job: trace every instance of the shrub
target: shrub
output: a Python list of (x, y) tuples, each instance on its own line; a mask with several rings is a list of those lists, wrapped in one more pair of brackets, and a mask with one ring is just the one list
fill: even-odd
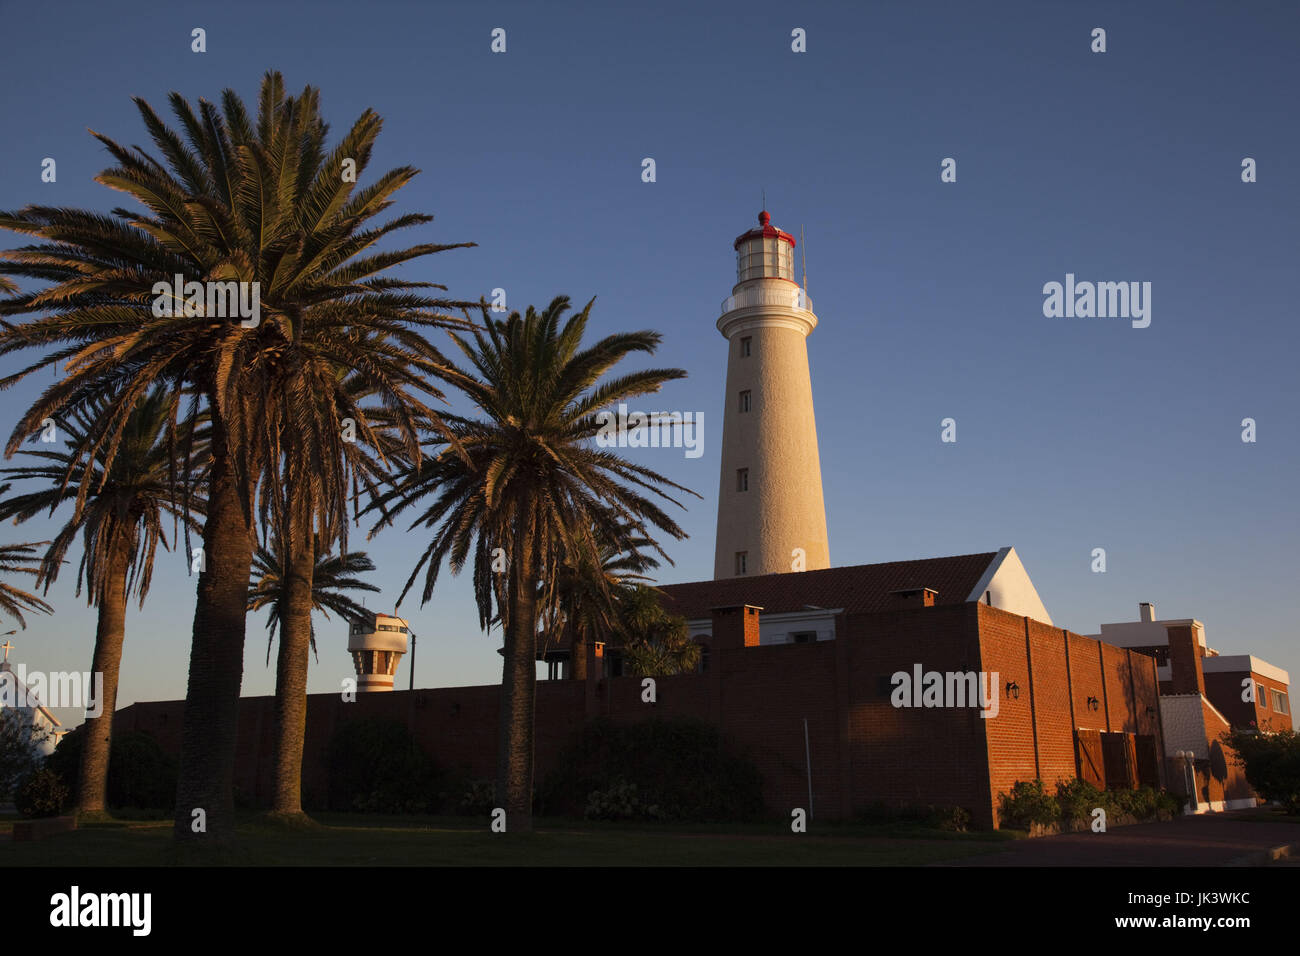
[[(174, 806), (177, 777), (177, 765), (150, 734), (140, 731), (114, 732), (110, 748), (110, 757), (106, 793), (107, 805), (114, 810), (128, 808), (171, 812)], [(76, 793), (87, 724), (64, 736), (45, 766), (57, 774), (70, 793)]]
[(495, 794), (495, 783), (491, 780), (470, 780), (465, 783), (457, 808), (461, 814), (475, 816), (489, 816), (496, 807)]
[(967, 809), (959, 806), (937, 806), (930, 808), (931, 812), (927, 820), (927, 824), (941, 830), (955, 832), (967, 832), (973, 816)]
[(70, 791), (52, 770), (41, 768), (29, 774), (18, 787), (15, 793), (15, 806), (22, 815), (30, 817), (51, 817), (59, 815), (68, 801)]
[(1010, 793), (1000, 794), (1000, 816), (1003, 826), (1027, 830), (1034, 824), (1049, 826), (1058, 822), (1061, 816), (1061, 807), (1056, 797), (1047, 793), (1041, 780), (1015, 782)]
[(440, 773), (434, 762), (419, 746), (405, 724), (396, 720), (377, 718), (364, 718), (343, 723), (336, 731), (330, 743), (328, 754), (329, 778), (329, 806), (332, 810), (381, 813), (421, 813), (438, 809), (437, 789)]
[(41, 766), (42, 760), (38, 745), (48, 737), (48, 732), (43, 733), (34, 729), (31, 720), (22, 713), (12, 708), (0, 709), (0, 800), (8, 799), (20, 783)]
[(1103, 791), (1083, 778), (1075, 778), (1068, 781), (1058, 781), (1056, 799), (1060, 809), (1060, 821), (1065, 829), (1077, 824), (1090, 824), (1093, 818), (1093, 811), (1097, 808), (1102, 808), (1109, 815), (1117, 810), (1114, 798), (1116, 791)]
[(1265, 733), (1247, 730), (1235, 730), (1223, 736), (1223, 740), (1235, 753), (1235, 764), (1243, 767), (1247, 781), (1257, 794), (1267, 800), (1279, 802), (1289, 814), (1300, 814), (1300, 735), (1293, 730)]
[(1055, 796), (1048, 793), (1041, 781), (1017, 781), (1010, 794), (1000, 794), (1001, 818), (1004, 826), (1028, 830), (1033, 825), (1047, 826), (1058, 824), (1065, 830), (1092, 825), (1094, 809), (1102, 808), (1108, 816), (1128, 817), (1138, 821), (1173, 817), (1181, 808), (1180, 799), (1164, 790), (1158, 791), (1148, 786), (1136, 790), (1124, 789), (1102, 790), (1081, 777), (1058, 782)]
[(601, 793), (603, 802), (616, 787), (634, 784), (640, 808), (654, 808), (662, 819), (682, 821), (715, 822), (745, 821), (760, 816), (763, 810), (762, 777), (750, 759), (735, 751), (712, 725), (693, 719), (654, 719), (622, 724), (601, 718), (587, 724), (543, 784), (541, 802), (547, 813), (585, 814), (590, 796)]
[(586, 819), (611, 820), (642, 819), (661, 819), (663, 815), (657, 805), (643, 803), (638, 793), (637, 785), (620, 779), (613, 782), (608, 790), (592, 792), (588, 795), (585, 814)]

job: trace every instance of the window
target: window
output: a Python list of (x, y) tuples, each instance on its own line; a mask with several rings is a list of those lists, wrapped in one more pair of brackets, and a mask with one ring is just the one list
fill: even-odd
[(815, 631), (806, 631), (804, 632), (795, 632), (790, 635), (791, 642), (797, 644), (811, 643), (816, 641), (817, 635)]
[(751, 410), (751, 390), (742, 390), (739, 394), (739, 412), (746, 413)]
[(1260, 709), (1266, 712), (1269, 708), (1268, 699), (1268, 690), (1252, 680), (1256, 689), (1257, 699), (1257, 703)]
[(735, 574), (742, 575), (746, 574), (747, 552), (735, 552)]
[(1273, 705), (1273, 709), (1280, 714), (1289, 714), (1287, 694), (1272, 690)]
[(697, 672), (702, 673), (707, 672), (709, 659), (709, 649), (708, 644), (700, 643), (700, 654), (697, 667)]
[(752, 336), (745, 336), (740, 339), (740, 353), (741, 357), (748, 357), (751, 355), (752, 347)]
[(746, 468), (737, 469), (737, 492), (744, 492), (748, 491), (749, 485), (748, 476), (750, 471)]

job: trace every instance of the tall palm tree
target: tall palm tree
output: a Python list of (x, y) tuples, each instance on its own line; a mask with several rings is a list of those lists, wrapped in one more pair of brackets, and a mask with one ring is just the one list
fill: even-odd
[[(164, 520), (171, 516), (174, 527), (188, 523), (191, 528), (199, 527), (190, 515), (204, 512), (203, 495), (191, 492), (188, 509), (180, 502), (171, 476), (176, 469), (176, 450), (165, 439), (166, 425), (179, 400), (160, 389), (151, 392), (127, 419), (119, 453), (109, 463), (102, 452), (87, 466), (76, 450), (107, 410), (107, 403), (93, 402), (88, 410), (59, 421), (67, 437), (66, 450), (23, 450), (23, 454), (41, 464), (3, 469), (5, 474), (42, 485), (36, 490), (0, 501), (0, 518), (22, 522), (44, 512), (50, 514), (75, 499), (85, 471), (91, 472), (91, 491), (86, 506), (74, 512), (56, 535), (42, 559), (38, 579), (47, 593), (64, 563), (65, 554), (80, 535), (83, 545), (77, 580), (77, 595), (85, 588), (89, 605), (97, 606), (97, 625), (91, 672), (102, 676), (100, 716), (87, 716), (76, 799), (79, 811), (89, 813), (105, 811), (108, 767), (128, 597), (134, 590), (142, 607), (149, 590), (157, 545), (169, 550)], [(199, 458), (203, 458), (203, 434), (190, 445)]]
[(588, 644), (597, 639), (607, 640), (617, 626), (619, 615), (619, 596), (621, 589), (634, 583), (648, 580), (644, 573), (659, 567), (659, 561), (640, 549), (653, 547), (653, 541), (631, 529), (619, 529), (620, 534), (606, 535), (603, 529), (617, 526), (617, 522), (600, 521), (593, 525), (592, 533), (599, 546), (597, 552), (561, 553), (556, 556), (557, 595), (555, 620), (547, 633), (564, 633), (570, 646), (569, 678), (579, 680), (586, 679)]
[[(271, 645), (279, 627), (281, 642), (276, 674), (276, 723), (273, 773), (274, 787), (271, 813), (284, 817), (301, 817), (301, 774), (306, 718), (307, 649), (294, 646), (298, 580), (294, 579), (294, 554), (282, 535), (274, 535), (269, 546), (261, 546), (255, 555), (248, 596), (248, 611), (268, 610), (268, 664)], [(379, 592), (379, 587), (359, 579), (358, 574), (375, 570), (374, 562), (363, 552), (354, 551), (343, 555), (318, 551), (318, 540), (313, 548), (314, 564), (309, 582), (310, 603), (306, 610), (306, 631), (311, 650), (315, 651), (314, 629), (310, 619), (313, 609), (327, 615), (332, 610), (348, 621), (365, 615), (366, 609), (347, 595), (347, 591)]]
[[(182, 132), (170, 128), (138, 97), (135, 102), (162, 160), (94, 133), (118, 163), (96, 181), (128, 194), (145, 208), (104, 214), (42, 205), (0, 214), (0, 227), (37, 238), (36, 244), (0, 253), (0, 272), (52, 282), (45, 290), (0, 300), (0, 317), (39, 313), (21, 324), (0, 321), (0, 356), (31, 347), (47, 350), (31, 366), (0, 380), (1, 389), (42, 368), (64, 363), (64, 374), (22, 415), (7, 445), (8, 455), (50, 415), (82, 409), (97, 396), (117, 391), (122, 398), (82, 445), (83, 455), (102, 450), (111, 466), (130, 409), (159, 382), (194, 389), (182, 421), (206, 409), (211, 415), (211, 459), (182, 742), (174, 833), (178, 840), (219, 844), (233, 839), (233, 775), (249, 574), (257, 537), (254, 528), (260, 481), (288, 460), (321, 529), (345, 536), (348, 484), (357, 479), (358, 460), (379, 444), (343, 373), (351, 373), (392, 415), (392, 437), (418, 462), (422, 427), (439, 420), (425, 401), (442, 397), (436, 385), (443, 359), (421, 330), (463, 326), (445, 313), (464, 305), (426, 292), (442, 286), (380, 275), (392, 267), (466, 243), (372, 250), (395, 231), (429, 222), (428, 215), (408, 214), (375, 223), (418, 170), (400, 166), (360, 186), (382, 123), (376, 112), (366, 110), (331, 151), (315, 88), (287, 97), (281, 75), (271, 72), (262, 81), (256, 119), (232, 90), (223, 92), (220, 107), (201, 99), (197, 110), (177, 92), (169, 100)], [(212, 293), (209, 283), (234, 282), (248, 295), (259, 289), (261, 322), (210, 313), (188, 294), (179, 315), (158, 315), (175, 275)], [(82, 483), (76, 505), (82, 508), (89, 485)], [(350, 418), (356, 441), (343, 439)]]
[[(680, 369), (648, 369), (600, 381), (610, 369), (632, 352), (653, 352), (662, 337), (650, 330), (607, 336), (585, 350), (581, 346), (592, 303), (560, 325), (570, 300), (557, 296), (546, 309), (495, 320), (483, 306), (483, 328), (472, 339), (451, 335), (470, 363), (469, 371), (452, 365), (448, 377), (481, 410), (482, 418), (444, 416), (459, 447), (443, 447), (438, 455), (398, 468), (394, 487), (371, 506), (384, 512), (375, 530), (432, 495), (411, 524), (432, 529), (432, 538), (402, 590), (403, 598), (424, 568), (423, 602), (429, 601), (444, 558), (458, 574), (473, 553), (476, 602), (482, 627), (499, 620), (505, 637), (496, 792), (511, 832), (531, 831), (536, 640), (539, 617), (555, 607), (558, 552), (587, 555), (596, 562), (600, 544), (592, 527), (599, 526), (623, 548), (647, 523), (678, 540), (686, 534), (645, 492), (679, 505), (664, 489), (691, 491), (592, 442), (599, 430), (596, 410), (660, 389), (664, 382), (685, 377)], [(494, 582), (493, 563), (504, 556), (507, 570)]]

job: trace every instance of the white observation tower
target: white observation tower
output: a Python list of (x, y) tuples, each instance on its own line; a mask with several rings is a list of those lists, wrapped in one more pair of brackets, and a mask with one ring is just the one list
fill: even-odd
[(407, 620), (398, 617), (370, 612), (365, 618), (350, 623), (348, 646), (357, 673), (358, 691), (392, 691), (394, 687), (394, 675), (400, 659), (407, 652), (409, 628)]

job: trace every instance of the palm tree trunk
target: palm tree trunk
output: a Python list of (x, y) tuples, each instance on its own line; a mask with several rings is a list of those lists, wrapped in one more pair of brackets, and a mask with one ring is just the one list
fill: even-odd
[(216, 846), (234, 841), (233, 780), (244, 645), (247, 593), (255, 539), (236, 484), (223, 431), (214, 424), (211, 442), (213, 461), (210, 472), (208, 510), (203, 532), (204, 565), (199, 575), (186, 703), (184, 708), (174, 836), (178, 842)]
[(509, 631), (505, 636), (502, 693), (499, 727), (497, 786), (498, 805), (506, 809), (507, 832), (532, 832), (532, 801), (536, 664), (537, 588), (534, 547), (530, 531), (515, 536), (517, 558), (510, 562)]
[(301, 531), (290, 536), (285, 601), (280, 630), (280, 644), (277, 661), (273, 813), (301, 815), (301, 774), (307, 710), (306, 688), (309, 665), (315, 555), (310, 533)]
[(131, 554), (131, 541), (125, 534), (120, 534), (108, 556), (109, 563), (103, 592), (98, 597), (98, 614), (96, 640), (92, 663), (92, 675), (99, 675), (102, 681), (99, 700), (100, 716), (86, 719), (78, 780), (77, 809), (82, 813), (105, 811), (112, 728), (119, 678), (120, 664), (125, 632), (126, 583)]
[(570, 628), (570, 666), (569, 675), (573, 680), (585, 681), (587, 676), (587, 643), (584, 637), (580, 637), (574, 630)]

